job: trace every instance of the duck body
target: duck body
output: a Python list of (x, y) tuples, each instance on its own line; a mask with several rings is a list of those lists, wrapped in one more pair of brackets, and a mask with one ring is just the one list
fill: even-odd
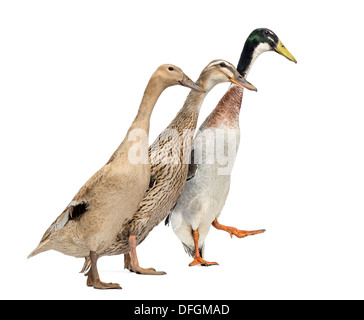
[[(106, 165), (93, 176), (78, 193), (67, 208), (55, 222), (51, 226), (47, 231), (41, 242), (46, 241), (39, 250), (43, 251), (50, 250), (55, 250), (64, 254), (80, 258), (89, 256), (90, 251), (101, 252), (109, 246), (120, 228), (131, 219), (138, 206), (140, 199), (142, 199), (149, 184), (150, 169), (149, 165), (139, 165), (127, 168), (120, 162), (115, 161)], [(70, 207), (74, 211), (81, 210), (85, 210), (84, 213), (70, 217)], [(63, 227), (59, 226), (63, 219), (69, 219)], [(98, 196), (102, 193), (102, 197)]]
[(150, 181), (150, 163), (129, 164), (127, 150), (133, 145), (126, 138), (117, 150), (118, 154), (89, 179), (72, 200), (67, 207), (45, 233), (38, 248), (31, 253), (29, 257), (48, 250), (55, 250), (74, 257), (85, 257), (89, 256), (90, 251), (101, 252), (109, 246), (120, 228), (132, 217), (145, 193)]
[[(152, 229), (164, 220), (181, 195), (185, 186), (189, 166), (187, 161), (184, 161), (184, 157), (189, 157), (191, 150), (194, 131), (197, 125), (199, 111), (206, 94), (191, 92), (187, 99), (187, 103), (191, 108), (182, 111), (171, 124), (150, 147), (151, 171), (151, 186), (139, 206), (137, 212), (129, 225), (129, 234), (137, 235), (137, 245), (143, 242)], [(183, 118), (183, 122), (177, 120)]]
[[(230, 189), (231, 177), (231, 171), (234, 164), (239, 146), (240, 140), (239, 115), (243, 91), (240, 87), (233, 85), (215, 109), (201, 126), (193, 142), (193, 156), (191, 160), (189, 175), (192, 179), (187, 178), (186, 186), (182, 195), (179, 199), (170, 216), (170, 221), (174, 232), (182, 242), (186, 250), (191, 256), (195, 256), (195, 245), (193, 237), (192, 230), (199, 230), (199, 236), (198, 246), (202, 256), (205, 239), (214, 220), (220, 216), (224, 206)], [(225, 101), (229, 101), (229, 105), (225, 106)]]
[(131, 146), (129, 141), (125, 140), (116, 151), (117, 155), (87, 181), (63, 212), (47, 230), (38, 246), (28, 257), (29, 258), (48, 250), (55, 250), (64, 254), (80, 258), (84, 257), (90, 260), (91, 266), (88, 276), (87, 285), (99, 289), (121, 289), (118, 283), (105, 283), (101, 281), (97, 269), (97, 261), (102, 251), (109, 247), (120, 229), (133, 215), (148, 186), (150, 177), (150, 164), (129, 164), (127, 152)]

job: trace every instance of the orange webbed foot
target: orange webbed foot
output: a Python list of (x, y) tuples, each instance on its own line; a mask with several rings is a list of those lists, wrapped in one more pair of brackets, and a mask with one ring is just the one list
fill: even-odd
[(242, 238), (253, 235), (264, 233), (265, 231), (264, 229), (249, 231), (244, 230), (240, 230), (236, 228), (232, 227), (227, 227), (227, 230), (226, 230), (230, 235), (232, 239), (234, 234), (237, 238)]
[(189, 266), (196, 266), (198, 265), (205, 266), (220, 265), (216, 262), (209, 262), (204, 260), (204, 259), (197, 257), (196, 257), (193, 262), (190, 263)]

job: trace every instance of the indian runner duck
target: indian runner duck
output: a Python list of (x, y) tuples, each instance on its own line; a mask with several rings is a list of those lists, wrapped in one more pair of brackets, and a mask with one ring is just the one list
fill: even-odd
[[(229, 233), (231, 237), (235, 236), (239, 238), (262, 233), (266, 230), (247, 231), (220, 224), (218, 220), (226, 201), (230, 188), (231, 173), (235, 160), (240, 141), (239, 118), (243, 94), (243, 88), (232, 84), (217, 106), (201, 126), (194, 140), (191, 161), (186, 186), (176, 205), (166, 220), (166, 225), (170, 221), (173, 231), (182, 242), (186, 252), (194, 258), (189, 266), (201, 265), (205, 266), (216, 265), (216, 262), (209, 262), (203, 259), (204, 243), (211, 226)], [(246, 40), (237, 68), (243, 77), (247, 76), (253, 64), (260, 54), (269, 51), (274, 51), (296, 63), (295, 59), (285, 47), (274, 32), (265, 28), (260, 28), (253, 31)]]

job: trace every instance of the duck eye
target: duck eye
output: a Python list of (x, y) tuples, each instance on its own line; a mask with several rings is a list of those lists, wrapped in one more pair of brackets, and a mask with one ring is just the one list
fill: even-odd
[(226, 65), (223, 61), (222, 63), (220, 63), (221, 68), (222, 67), (226, 67)]
[(172, 67), (167, 68), (170, 70), (168, 71), (173, 71), (175, 69)]

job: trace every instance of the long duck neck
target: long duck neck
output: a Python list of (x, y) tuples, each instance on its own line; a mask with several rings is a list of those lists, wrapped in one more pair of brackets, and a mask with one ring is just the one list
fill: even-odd
[[(239, 117), (241, 108), (244, 88), (236, 85), (232, 85), (220, 101), (212, 113), (207, 121), (206, 126), (212, 128), (221, 126), (235, 128), (239, 126)], [(245, 78), (246, 78), (253, 64), (260, 54), (265, 51), (265, 46), (261, 46), (248, 38), (244, 46), (237, 68), (238, 72)]]
[(239, 127), (239, 118), (241, 107), (243, 95), (243, 88), (233, 84), (221, 99), (216, 107), (212, 112), (206, 121), (203, 126), (207, 128), (235, 128)]
[(165, 85), (156, 79), (156, 77), (152, 77), (149, 82), (145, 90), (138, 112), (136, 117), (131, 126), (129, 130), (130, 131), (134, 129), (140, 129), (144, 130), (149, 136), (150, 124), (150, 120), (152, 112), (162, 92), (166, 89)]
[(192, 130), (196, 129), (197, 125), (198, 118), (201, 106), (205, 98), (208, 93), (212, 88), (208, 83), (208, 79), (205, 79), (202, 74), (196, 82), (196, 84), (205, 90), (205, 92), (200, 92), (195, 90), (191, 90), (188, 95), (185, 101), (183, 106), (180, 110), (177, 115), (167, 128), (169, 129), (174, 129), (181, 133), (184, 130)]
[(245, 78), (247, 77), (249, 72), (250, 72), (252, 66), (259, 55), (265, 51), (267, 50), (266, 45), (256, 42), (256, 40), (252, 40), (248, 38), (245, 44), (238, 63), (237, 69), (240, 74)]
[[(119, 157), (124, 157), (128, 156), (128, 150), (136, 143), (136, 139), (139, 145), (143, 145), (147, 149), (149, 144), (149, 140), (150, 122), (152, 112), (157, 101), (161, 94), (166, 88), (167, 86), (165, 85), (154, 76), (152, 76), (146, 88), (136, 117), (130, 127), (126, 136), (124, 140), (117, 149), (112, 156), (109, 161), (110, 162)], [(134, 134), (139, 137), (139, 139), (131, 138)]]

